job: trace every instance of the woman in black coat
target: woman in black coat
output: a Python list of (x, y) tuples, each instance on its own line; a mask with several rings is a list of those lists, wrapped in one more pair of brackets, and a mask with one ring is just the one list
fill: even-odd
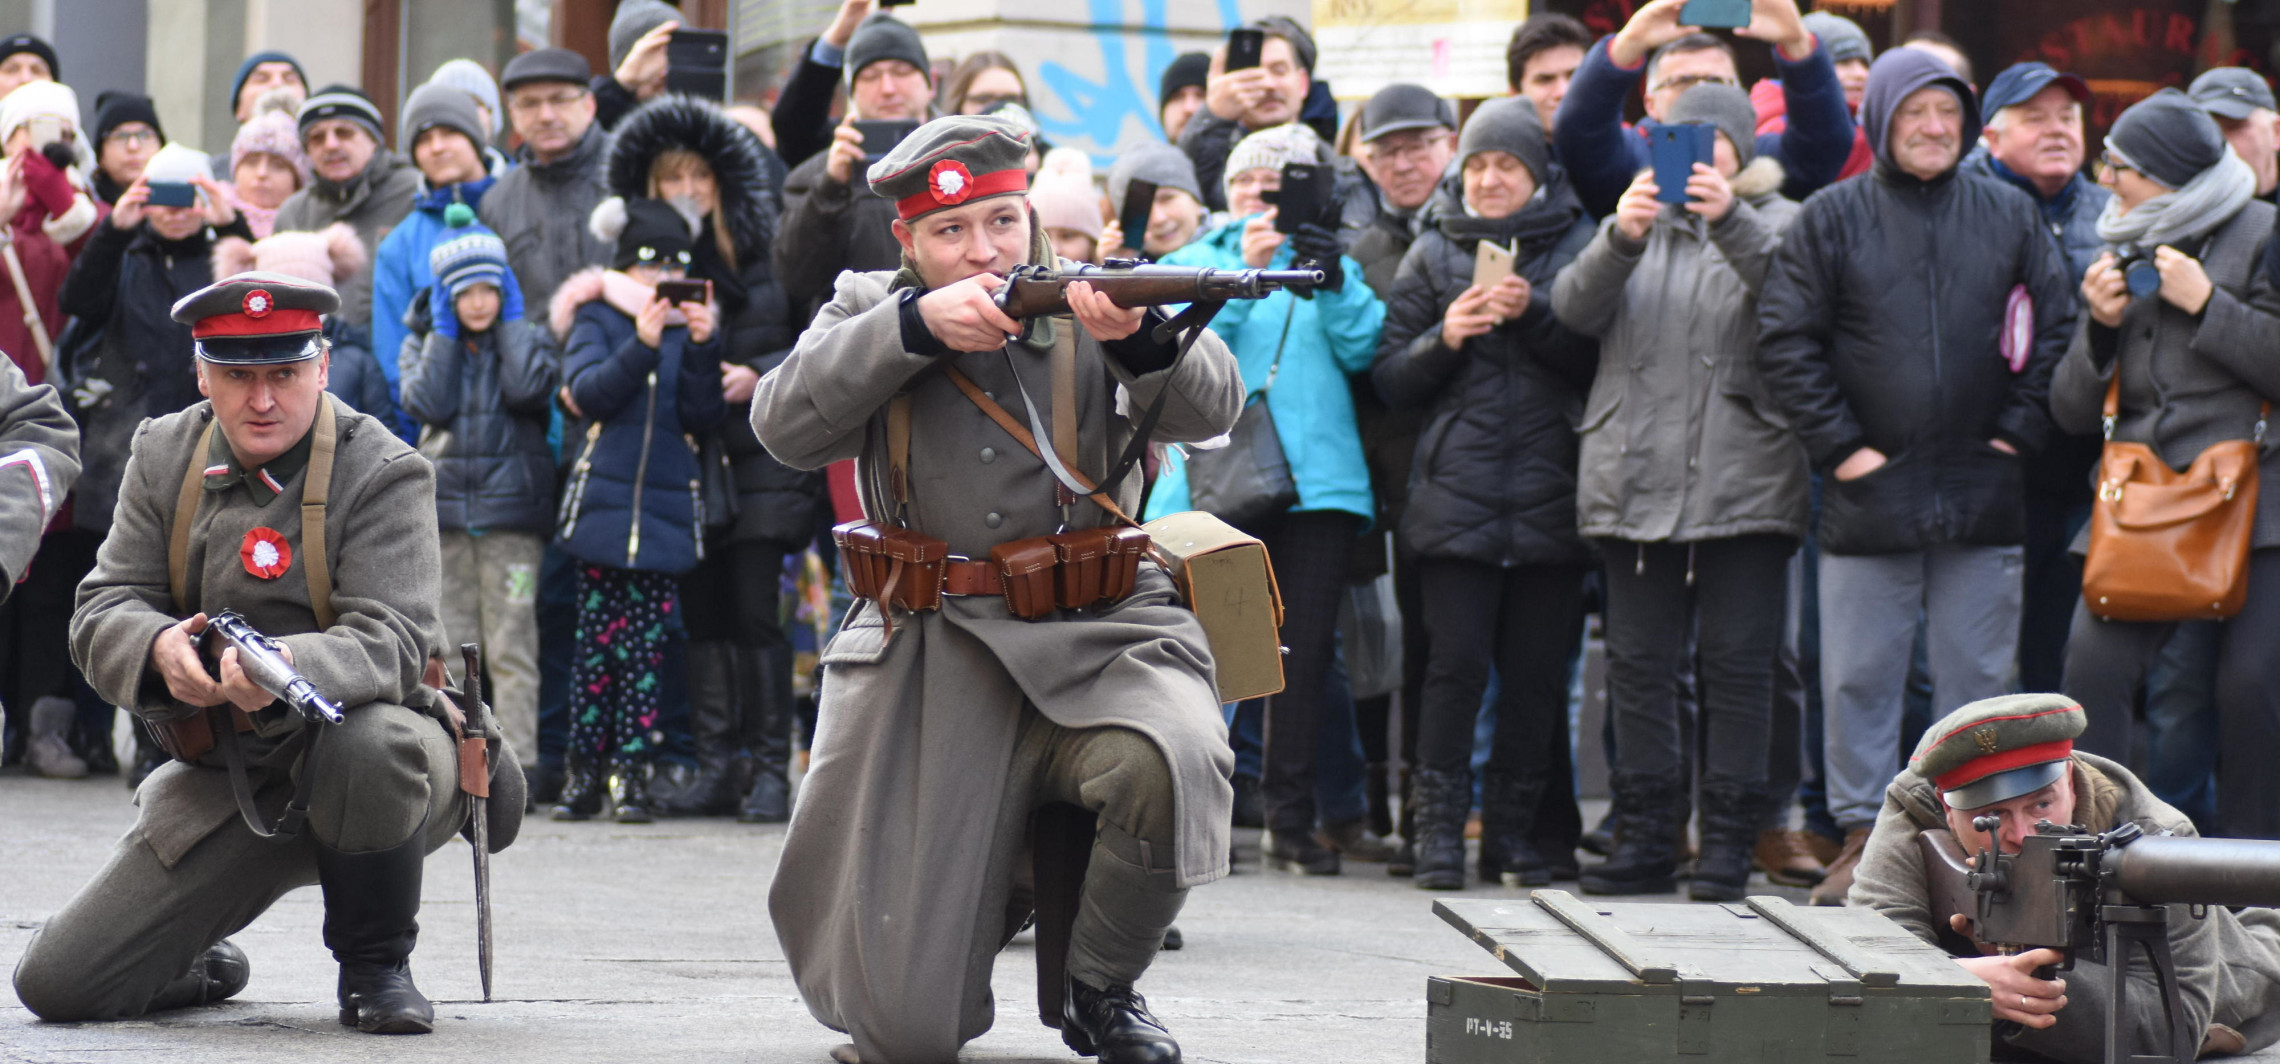
[(697, 746), (698, 773), (682, 787), (663, 786), (656, 797), (675, 811), (713, 815), (734, 811), (747, 822), (784, 822), (790, 813), (787, 774), (792, 720), (792, 652), (780, 620), (779, 592), (785, 559), (809, 545), (824, 490), (821, 474), (791, 470), (767, 455), (749, 426), (748, 407), (754, 386), (791, 348), (800, 331), (770, 262), (780, 207), (769, 150), (749, 131), (706, 100), (668, 95), (629, 113), (618, 127), (607, 169), (612, 193), (620, 197), (662, 199), (695, 221), (698, 236), (689, 278), (709, 281), (724, 321), (720, 376), (728, 413), (704, 449), (709, 517), (705, 558), (683, 581), (692, 729)]
[[(1534, 845), (1536, 810), (1565, 750), (1566, 675), (1581, 633), (1583, 579), (1589, 556), (1576, 528), (1577, 421), (1596, 367), (1596, 345), (1552, 317), (1550, 294), (1555, 274), (1585, 248), (1594, 232), (1546, 145), (1532, 106), (1514, 99), (1489, 101), (1477, 111), (1460, 138), (1461, 196), (1444, 187), (1436, 225), (1413, 243), (1397, 271), (1373, 380), (1381, 396), (1394, 407), (1427, 407), (1398, 536), (1420, 571), (1428, 653), (1414, 776), (1416, 884), (1424, 889), (1459, 889), (1463, 883), (1463, 828), (1471, 802), (1471, 738), (1492, 662), (1501, 677), (1498, 726), (1482, 789), (1482, 879), (1532, 885), (1549, 882), (1550, 867)], [(1515, 249), (1514, 276), (1487, 287), (1472, 284), (1477, 249), (1484, 241)]]

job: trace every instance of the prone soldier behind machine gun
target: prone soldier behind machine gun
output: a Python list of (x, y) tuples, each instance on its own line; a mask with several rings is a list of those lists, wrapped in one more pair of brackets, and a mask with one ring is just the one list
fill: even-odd
[[(246, 955), (227, 940), (295, 886), (322, 887), (325, 941), (340, 964), (340, 1022), (373, 1033), (426, 1033), (434, 1011), (410, 978), (424, 858), (468, 823), (453, 708), (439, 687), (439, 556), (432, 467), (376, 420), (336, 404), (324, 392), (330, 355), (319, 328), (340, 301), (332, 289), (276, 274), (246, 272), (184, 297), (171, 313), (194, 328), (202, 403), (137, 428), (111, 532), (80, 589), (71, 631), (73, 658), (100, 696), (149, 720), (176, 759), (152, 774), (139, 791), (140, 817), (103, 868), (35, 937), (15, 971), (15, 991), (29, 1010), (49, 1021), (112, 1020), (221, 1001), (243, 989), (250, 971)], [(235, 648), (199, 650), (211, 616), (240, 614), (310, 686), (289, 691), (298, 711), (259, 686)], [(511, 842), (522, 809), (520, 772), (511, 753), (492, 750), (492, 848)], [(253, 672), (283, 688), (275, 661)]]
[[(1953, 955), (1992, 989), (1997, 1059), (2049, 1060), (2085, 1064), (2108, 1060), (2107, 1034), (2112, 1007), (2109, 965), (2126, 963), (2123, 957), (2070, 956), (2052, 947), (2011, 952), (1975, 938), (1975, 912), (1961, 912), (1971, 894), (1940, 880), (1947, 872), (1930, 864), (1924, 845), (1941, 846), (1956, 860), (1989, 849), (2015, 854), (2040, 823), (2078, 826), (2093, 835), (2131, 824), (2146, 836), (2198, 836), (2191, 820), (2154, 796), (2130, 771), (2113, 761), (2071, 749), (2085, 722), (2081, 706), (2058, 694), (2021, 694), (1982, 700), (1958, 709), (1926, 732), (1911, 760), (1889, 787), (1846, 903), (1876, 910)], [(2175, 965), (2179, 1026), (2202, 1057), (2240, 1052), (2280, 1041), (2280, 914), (2269, 908), (2231, 908), (2167, 904), (2165, 932)], [(2169, 1052), (2170, 1025), (2161, 988), (2143, 955), (2129, 958), (2128, 993), (2119, 1018), (2118, 1059)], [(1983, 832), (1973, 821), (1991, 817), (1996, 830)], [(2071, 961), (2070, 971), (2050, 970)]]

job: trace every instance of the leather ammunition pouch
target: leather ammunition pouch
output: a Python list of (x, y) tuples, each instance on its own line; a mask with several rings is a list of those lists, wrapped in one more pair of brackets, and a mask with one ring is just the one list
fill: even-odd
[(1130, 596), (1136, 584), (1138, 565), (1151, 548), (1148, 534), (1136, 528), (1112, 526), (1009, 541), (992, 548), (986, 561), (952, 558), (944, 541), (904, 529), (860, 521), (837, 525), (832, 531), (851, 594), (880, 604), (883, 614), (895, 606), (915, 613), (939, 609), (944, 595), (1002, 595), (1011, 614), (1032, 621), (1059, 609), (1081, 609), (1115, 604)]

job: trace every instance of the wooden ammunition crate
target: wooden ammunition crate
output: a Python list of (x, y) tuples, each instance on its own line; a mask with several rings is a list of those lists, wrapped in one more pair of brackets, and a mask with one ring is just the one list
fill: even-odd
[(1439, 901), (1434, 911), (1509, 967), (1513, 974), (1428, 979), (1428, 1064), (1617, 1064), (1706, 1061), (1860, 1064), (1984, 1064), (1989, 1058), (1991, 1012), (1988, 987), (1947, 956), (1873, 911), (1853, 908), (1803, 908), (1775, 896), (1722, 905), (1619, 902), (1579, 899), (1559, 890), (1537, 890), (1527, 899)]

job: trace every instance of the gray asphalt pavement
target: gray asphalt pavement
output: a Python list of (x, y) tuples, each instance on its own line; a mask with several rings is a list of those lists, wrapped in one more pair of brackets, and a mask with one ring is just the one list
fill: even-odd
[[(0, 1061), (45, 1064), (214, 1061), (242, 1064), (400, 1060), (487, 1062), (823, 1062), (839, 1038), (808, 1016), (793, 987), (763, 905), (784, 829), (693, 819), (640, 827), (530, 820), (515, 847), (494, 859), (499, 950), (495, 1002), (480, 1002), (468, 847), (458, 842), (430, 857), (415, 974), (439, 1007), (436, 1034), (384, 1039), (339, 1028), (332, 999), (336, 969), (320, 941), (321, 903), (314, 887), (291, 894), (237, 938), (254, 963), (250, 987), (229, 1004), (113, 1024), (42, 1024), (0, 990)], [(1196, 892), (1180, 922), (1187, 948), (1164, 955), (1141, 987), (1195, 1062), (1422, 1061), (1427, 975), (1499, 973), (1503, 967), (1431, 914), (1431, 896), (1366, 864), (1349, 863), (1344, 876), (1309, 879), (1259, 870), (1255, 832), (1242, 832), (1239, 874)], [(95, 871), (134, 813), (117, 778), (69, 782), (38, 780), (0, 772), (0, 970), (11, 970), (37, 927)], [(1032, 950), (1024, 934), (997, 965), (998, 1024), (963, 1054), (967, 1061), (1075, 1061), (1056, 1034), (1036, 1022)], [(1465, 897), (1513, 894), (1474, 886)]]

